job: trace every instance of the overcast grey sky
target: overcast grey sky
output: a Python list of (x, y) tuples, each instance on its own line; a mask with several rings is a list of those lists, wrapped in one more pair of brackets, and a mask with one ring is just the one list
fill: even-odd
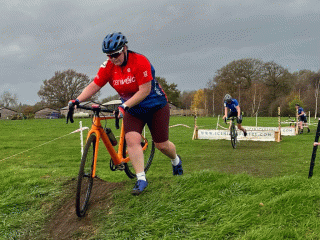
[[(0, 96), (5, 90), (17, 95), (19, 102), (32, 105), (41, 100), (37, 94), (44, 80), (52, 77), (55, 71), (73, 69), (94, 78), (100, 65), (106, 58), (101, 49), (102, 40), (109, 32), (120, 31), (127, 36), (129, 48), (146, 56), (154, 66), (157, 76), (166, 78), (168, 83), (176, 83), (179, 90), (195, 90), (206, 87), (208, 80), (213, 78), (217, 70), (234, 60), (245, 58), (258, 58), (265, 62), (274, 61), (292, 72), (303, 69), (318, 71), (320, 59), (320, 14), (320, 0), (247, 0), (243, 1), (233, 0), (200, 0), (196, 1), (170, 0), (71, 0), (67, 1), (53, 0), (1, 0), (0, 19), (1, 32), (0, 39)], [(100, 99), (117, 93), (109, 86), (105, 86), (101, 91)]]

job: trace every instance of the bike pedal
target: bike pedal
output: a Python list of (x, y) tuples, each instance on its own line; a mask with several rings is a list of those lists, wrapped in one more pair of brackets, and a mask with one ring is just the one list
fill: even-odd
[(125, 170), (125, 168), (124, 164), (121, 163), (121, 164), (115, 166), (116, 170), (120, 170), (121, 171)]

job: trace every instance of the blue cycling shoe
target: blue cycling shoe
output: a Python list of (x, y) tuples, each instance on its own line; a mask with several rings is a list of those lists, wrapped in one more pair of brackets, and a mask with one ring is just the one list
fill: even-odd
[(183, 173), (183, 171), (181, 158), (178, 154), (179, 160), (180, 158), (179, 164), (175, 166), (173, 165), (172, 164), (173, 170), (173, 175), (182, 175)]
[(148, 183), (147, 181), (142, 180), (138, 180), (135, 185), (131, 193), (133, 195), (138, 195), (143, 192), (143, 190), (147, 187)]

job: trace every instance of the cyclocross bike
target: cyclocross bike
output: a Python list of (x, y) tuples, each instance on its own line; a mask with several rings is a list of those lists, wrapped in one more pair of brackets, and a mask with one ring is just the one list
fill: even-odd
[(233, 148), (236, 148), (237, 140), (237, 130), (235, 124), (236, 119), (237, 121), (237, 117), (233, 116), (229, 118), (225, 118), (225, 124), (226, 123), (227, 123), (226, 121), (229, 120), (231, 121), (230, 126), (230, 131), (231, 143)]
[[(115, 111), (103, 108), (99, 105), (92, 105), (91, 107), (79, 105), (77, 108), (93, 111), (93, 117), (91, 129), (89, 130), (80, 165), (78, 176), (76, 196), (76, 213), (78, 217), (83, 217), (87, 211), (90, 196), (94, 181), (94, 179), (99, 177), (96, 174), (96, 170), (98, 155), (99, 143), (101, 138), (105, 147), (111, 156), (110, 163), (110, 169), (113, 171), (119, 170), (124, 171), (129, 178), (136, 178), (135, 172), (128, 156), (124, 130), (122, 121), (121, 127), (119, 144), (116, 140), (110, 128), (106, 127), (108, 119), (115, 119), (116, 129), (119, 129), (119, 117), (118, 119), (119, 110)], [(141, 134), (141, 145), (144, 152), (145, 159), (144, 166), (144, 171), (147, 172), (151, 165), (154, 156), (155, 148), (154, 142), (151, 139), (150, 143), (145, 136)], [(72, 123), (74, 122), (73, 117), (74, 107), (69, 107), (67, 122), (69, 118)], [(100, 116), (101, 112), (112, 113), (112, 116)], [(107, 120), (104, 129), (101, 124), (101, 120)], [(116, 145), (119, 148), (116, 150)]]

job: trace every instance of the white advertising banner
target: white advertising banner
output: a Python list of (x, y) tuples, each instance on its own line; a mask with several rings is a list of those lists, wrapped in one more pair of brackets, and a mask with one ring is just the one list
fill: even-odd
[[(239, 141), (243, 140), (260, 141), (275, 141), (275, 131), (255, 131), (253, 130), (247, 131), (247, 135), (245, 138), (242, 131), (238, 130), (237, 129), (238, 135), (238, 137), (237, 137)], [(207, 129), (209, 130), (203, 129), (199, 129), (198, 132), (198, 139), (205, 139), (216, 140), (221, 139), (230, 140), (230, 131), (228, 130), (219, 130)]]
[[(277, 127), (258, 127), (246, 126), (242, 126), (248, 131), (277, 131), (280, 129)], [(281, 135), (284, 136), (295, 136), (295, 128), (291, 127), (281, 127)]]
[(281, 135), (286, 136), (294, 136), (296, 135), (295, 128), (291, 127), (281, 127)]

